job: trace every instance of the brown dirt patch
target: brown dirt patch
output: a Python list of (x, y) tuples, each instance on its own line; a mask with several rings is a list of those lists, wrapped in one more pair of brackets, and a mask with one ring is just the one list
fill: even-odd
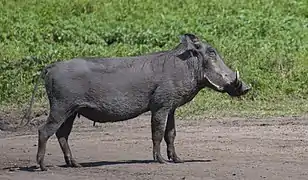
[[(19, 132), (8, 132), (0, 131), (0, 180), (19, 179), (27, 180), (38, 179), (54, 180), (87, 179), (196, 179), (269, 179), (273, 180), (292, 179), (308, 179), (308, 117), (292, 117), (261, 119), (228, 118), (218, 119), (177, 120), (177, 128), (176, 147), (178, 155), (186, 162), (182, 164), (160, 164), (152, 162), (152, 146), (150, 128), (150, 118), (146, 116), (141, 116), (132, 120), (115, 123), (97, 124), (93, 127), (92, 122), (84, 118), (76, 119), (70, 138), (70, 144), (73, 154), (78, 162), (85, 166), (81, 168), (66, 168), (61, 150), (55, 136), (48, 141), (45, 161), (49, 168), (48, 172), (42, 172), (37, 169), (35, 159), (37, 148), (37, 134), (35, 129)], [(163, 155), (166, 158), (165, 143), (162, 143)], [(32, 123), (37, 124), (42, 120), (37, 120)]]

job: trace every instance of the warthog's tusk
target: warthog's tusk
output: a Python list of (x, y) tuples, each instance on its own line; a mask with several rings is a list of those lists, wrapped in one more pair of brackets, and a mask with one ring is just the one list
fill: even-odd
[(238, 69), (236, 72), (236, 81), (238, 81), (240, 77)]

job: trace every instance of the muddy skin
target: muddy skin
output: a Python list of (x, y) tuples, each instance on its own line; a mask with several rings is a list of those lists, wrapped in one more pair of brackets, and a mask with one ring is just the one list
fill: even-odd
[(174, 113), (177, 108), (191, 101), (202, 88), (211, 88), (221, 93), (227, 93), (231, 96), (238, 97), (246, 94), (250, 88), (239, 77), (239, 73), (233, 71), (226, 65), (216, 49), (207, 43), (200, 40), (195, 34), (183, 34), (180, 42), (174, 49), (132, 57), (101, 58), (97, 57), (75, 58), (70, 60), (57, 62), (46, 67), (41, 74), (44, 80), (46, 93), (49, 99), (50, 111), (46, 123), (41, 126), (38, 131), (38, 137), (37, 162), (43, 171), (47, 170), (44, 160), (47, 142), (52, 135), (56, 134), (60, 146), (66, 163), (68, 167), (82, 167), (76, 161), (72, 154), (68, 141), (75, 118), (82, 116), (94, 122), (104, 123), (126, 121), (137, 117), (146, 112), (151, 112), (152, 153), (154, 161), (160, 163), (168, 162), (161, 154), (161, 143), (164, 138), (167, 148), (167, 158), (176, 164), (183, 162), (176, 152), (174, 144), (176, 133)]

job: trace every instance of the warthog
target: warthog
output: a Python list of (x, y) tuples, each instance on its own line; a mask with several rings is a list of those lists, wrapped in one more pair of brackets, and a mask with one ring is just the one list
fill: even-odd
[(47, 140), (55, 133), (58, 139), (66, 164), (73, 167), (80, 167), (73, 157), (68, 144), (68, 139), (76, 115), (81, 115), (93, 121), (102, 123), (122, 121), (134, 118), (145, 112), (151, 111), (151, 127), (153, 147), (153, 157), (156, 162), (163, 163), (167, 161), (162, 157), (160, 145), (163, 137), (167, 145), (167, 153), (168, 159), (176, 163), (183, 162), (176, 153), (174, 143), (176, 132), (174, 114), (177, 108), (191, 101), (202, 88), (208, 87), (222, 93), (226, 92), (231, 96), (240, 96), (246, 94), (250, 88), (244, 82), (239, 79), (239, 73), (233, 71), (225, 65), (224, 61), (215, 48), (192, 34), (183, 34), (179, 44), (172, 50), (157, 52), (139, 56), (129, 57), (100, 58), (96, 57), (77, 58), (52, 64), (43, 69), (41, 75), (44, 79), (50, 107), (49, 115), (45, 124), (39, 128), (37, 162), (42, 170), (47, 170), (44, 161)]

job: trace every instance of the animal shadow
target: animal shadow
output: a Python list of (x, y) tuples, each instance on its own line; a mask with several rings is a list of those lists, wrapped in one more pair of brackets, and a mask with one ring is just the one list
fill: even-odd
[[(121, 161), (106, 161), (88, 162), (84, 162), (79, 164), (83, 166), (81, 167), (88, 167), (107, 166), (112, 165), (137, 164), (152, 164), (158, 163), (153, 160), (125, 160)], [(31, 166), (27, 166), (17, 167), (18, 166), (10, 167), (6, 167), (1, 170), (7, 170), (12, 172), (19, 171), (33, 172), (40, 171), (40, 170), (39, 166), (35, 165)], [(207, 159), (203, 160), (184, 160), (184, 163), (203, 163), (215, 161), (215, 159)], [(64, 165), (58, 165), (58, 167), (62, 167), (66, 168), (68, 166)], [(55, 167), (51, 165), (46, 165), (47, 169), (49, 167)], [(171, 161), (168, 162), (172, 163)]]
[[(158, 163), (153, 160), (125, 160), (121, 161), (106, 161), (88, 162), (84, 162), (79, 164), (83, 167), (92, 167), (103, 166), (116, 165), (133, 164), (153, 164)], [(202, 163), (215, 161), (213, 160), (207, 159), (205, 160), (184, 160), (184, 163)], [(66, 165), (62, 165), (58, 167), (67, 167)], [(171, 161), (168, 162), (172, 163)]]
[[(3, 170), (7, 170), (11, 172), (19, 171), (23, 171), (30, 172), (40, 171), (40, 170), (39, 166), (34, 165), (32, 166), (25, 166), (19, 167), (15, 166), (11, 167), (7, 167), (3, 168)], [(53, 167), (51, 166), (45, 166), (48, 167)]]

